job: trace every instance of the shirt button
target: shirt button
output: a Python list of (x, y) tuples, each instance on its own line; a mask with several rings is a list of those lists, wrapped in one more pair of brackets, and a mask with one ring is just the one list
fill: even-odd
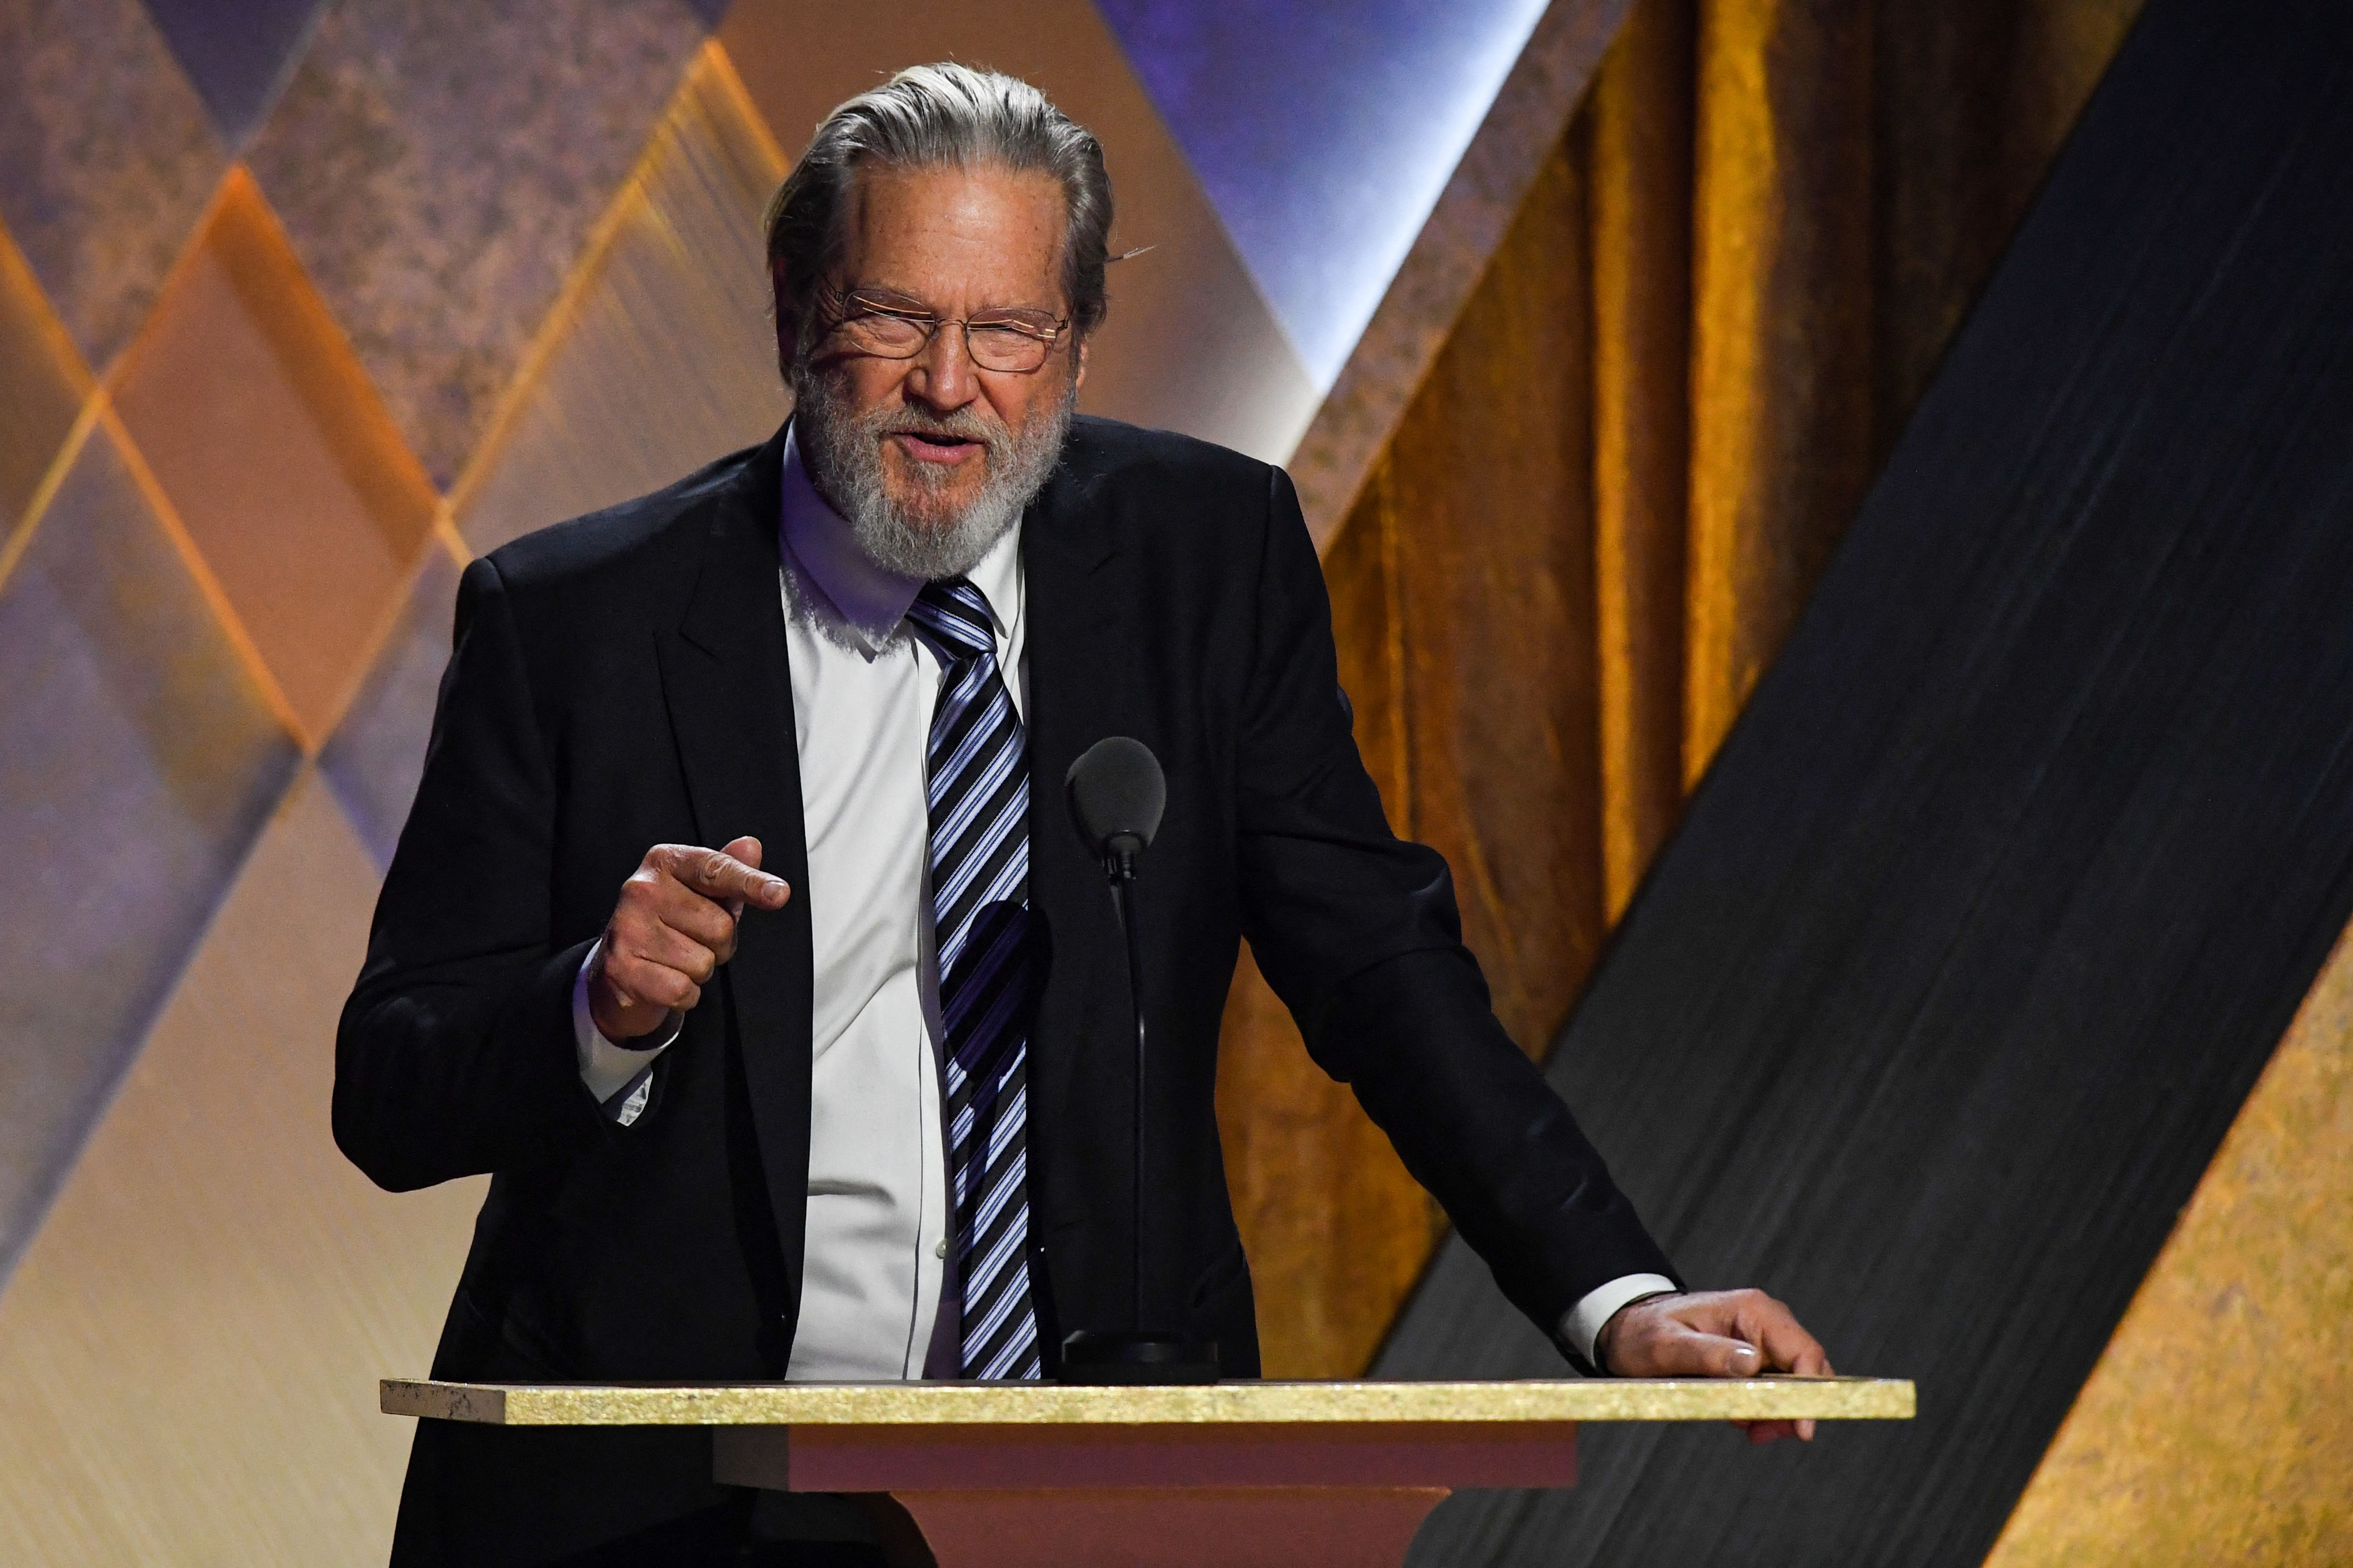
[(934, 1253), (935, 1258), (944, 1259), (948, 1254), (948, 1244), (946, 1239), (944, 1237), (935, 1244)]

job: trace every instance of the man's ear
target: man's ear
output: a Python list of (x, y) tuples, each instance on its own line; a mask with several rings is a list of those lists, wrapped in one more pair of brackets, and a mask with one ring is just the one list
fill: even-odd
[(1082, 337), (1075, 341), (1073, 354), (1075, 371), (1072, 389), (1074, 394), (1083, 386), (1087, 365), (1088, 340)]

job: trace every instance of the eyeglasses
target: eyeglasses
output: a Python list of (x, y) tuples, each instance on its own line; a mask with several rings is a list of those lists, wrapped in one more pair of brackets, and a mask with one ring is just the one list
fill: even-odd
[(1027, 374), (1042, 367), (1069, 322), (1040, 311), (1015, 309), (988, 310), (966, 319), (942, 318), (903, 297), (860, 289), (852, 291), (844, 298), (836, 331), (853, 352), (901, 361), (921, 355), (941, 327), (955, 325), (963, 329), (967, 351), (976, 364), (991, 371)]

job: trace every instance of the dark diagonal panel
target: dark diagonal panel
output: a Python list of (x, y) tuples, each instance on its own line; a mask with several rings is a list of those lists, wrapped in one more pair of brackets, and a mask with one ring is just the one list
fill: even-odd
[(444, 488), (454, 479), (523, 353), (704, 36), (703, 21), (679, 0), (550, 0), (528, 5), (487, 6), (459, 0), (342, 0), (321, 17), (310, 45), (248, 158), (300, 256), (431, 476)]
[(206, 113), (139, 0), (0, 0), (0, 214), (85, 357), (100, 369), (131, 337), (204, 207), (227, 162)]
[(15, 1259), (290, 776), (296, 751), (150, 507), (104, 425), (90, 433), (0, 594), (0, 1280)]
[(234, 147), (259, 123), (322, 0), (145, 0), (152, 14), (204, 100), (224, 142)]
[[(1575, 1493), (1457, 1499), (1423, 1532), (1419, 1563), (1974, 1563), (1983, 1555), (2353, 907), (2353, 47), (2336, 4), (2152, 0), (1788, 643), (1726, 744), (1562, 1040), (1551, 1068), (1683, 1268), (1698, 1281), (1764, 1281), (1822, 1331), (1842, 1369), (1917, 1377), (1922, 1418), (1749, 1455), (1723, 1429), (1592, 1433)], [(1409, 1310), (1379, 1367), (1386, 1375), (1557, 1373), (1457, 1243)]]

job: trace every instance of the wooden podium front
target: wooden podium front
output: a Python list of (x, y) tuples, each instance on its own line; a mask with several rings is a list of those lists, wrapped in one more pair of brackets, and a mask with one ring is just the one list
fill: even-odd
[(788, 1384), (717, 1386), (520, 1386), (385, 1379), (380, 1403), (386, 1414), (510, 1426), (694, 1425), (712, 1431), (715, 1476), (722, 1483), (801, 1492), (889, 1494), (921, 1530), (922, 1541), (884, 1542), (894, 1559), (950, 1568), (1090, 1568), (1105, 1563), (1276, 1568), (1302, 1564), (1397, 1565), (1428, 1511), (1455, 1488), (1544, 1488), (1573, 1485), (1577, 1422), (1909, 1419), (1915, 1401), (1908, 1380), (1771, 1378), (1743, 1380), (1548, 1380), (1504, 1383), (1244, 1382), (1176, 1387), (1085, 1387), (1050, 1384)]

